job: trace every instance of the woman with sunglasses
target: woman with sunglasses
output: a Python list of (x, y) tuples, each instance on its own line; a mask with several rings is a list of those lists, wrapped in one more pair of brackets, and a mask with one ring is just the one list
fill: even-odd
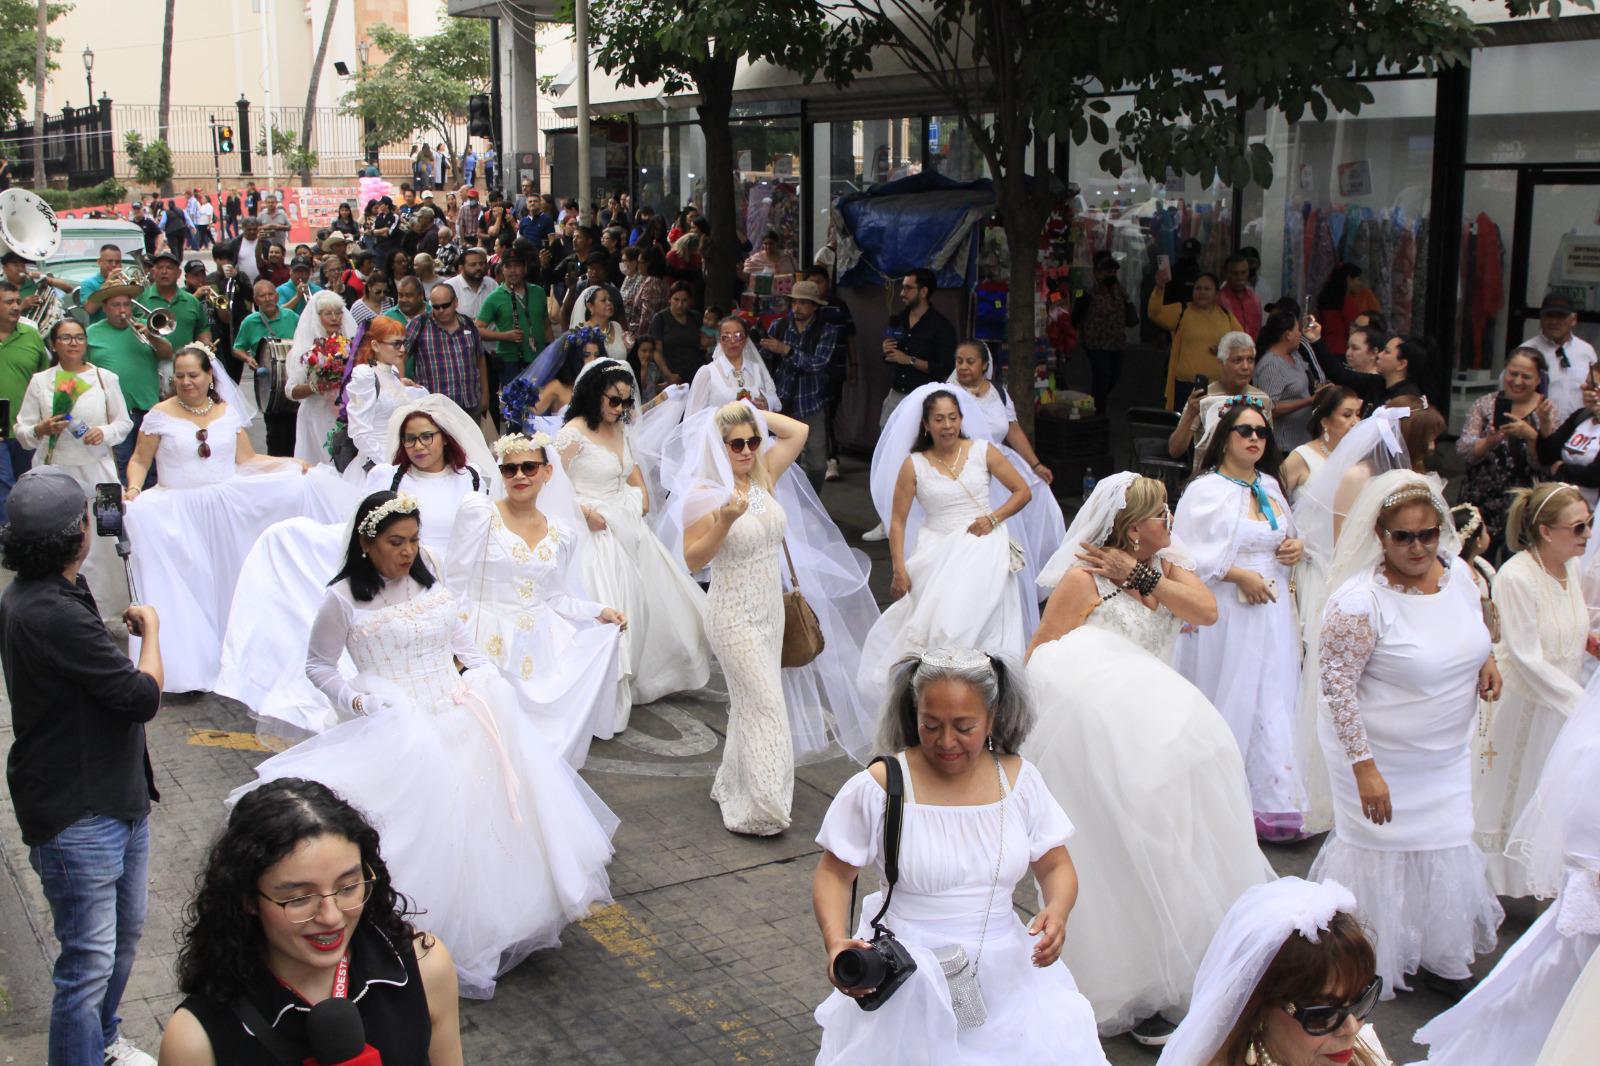
[(1574, 711), (1583, 692), (1582, 674), (1592, 629), (1579, 572), (1592, 530), (1592, 511), (1575, 486), (1544, 482), (1531, 489), (1514, 490), (1506, 522), (1506, 544), (1516, 553), (1499, 568), (1491, 590), (1501, 629), (1496, 654), (1505, 689), (1497, 706), (1484, 709), (1474, 743), (1478, 763), (1472, 780), (1477, 843), (1487, 857), (1490, 882), (1498, 895), (1516, 898), (1531, 894), (1525, 868), (1505, 856), (1511, 827), (1526, 805), (1558, 733)]
[(1101, 480), (1075, 519), (1062, 548), (1044, 565), (1039, 584), (1053, 590), (1029, 650), (1027, 675), (1040, 706), (1050, 708), (1022, 747), (1057, 801), (1075, 812), (1074, 862), (1100, 875), (1082, 880), (1064, 955), (1105, 1036), (1128, 1031), (1141, 1043), (1159, 1046), (1170, 1034), (1187, 1003), (1197, 963), (1228, 908), (1242, 891), (1276, 876), (1255, 842), (1244, 766), (1232, 734), (1207, 699), (1167, 663), (1180, 626), (1209, 626), (1218, 617), (1215, 596), (1192, 572), (1186, 551), (1172, 536), (1165, 486), (1158, 480), (1121, 472)]
[(471, 638), (519, 694), (522, 708), (554, 747), (576, 770), (585, 762), (591, 737), (612, 738), (617, 715), (620, 638), (628, 623), (624, 613), (588, 599), (578, 558), (589, 540), (570, 482), (560, 468), (549, 436), (513, 433), (494, 442), (501, 489), (493, 500), (474, 494), (464, 500), (455, 518), (448, 555), (452, 561), (444, 582), (460, 594)]
[(1217, 624), (1180, 633), (1173, 654), (1173, 665), (1211, 701), (1231, 728), (1245, 762), (1259, 837), (1272, 843), (1293, 840), (1302, 836), (1303, 789), (1294, 753), (1294, 716), (1300, 680), (1300, 640), (1291, 577), (1304, 552), (1295, 521), (1275, 478), (1282, 458), (1267, 415), (1267, 402), (1243, 395), (1224, 404), (1217, 428), (1201, 457), (1200, 473), (1184, 491), (1175, 514), (1173, 532), (1195, 558), (1195, 574), (1211, 588), (1217, 600)]
[[(739, 316), (727, 316), (717, 323), (718, 339), (710, 362), (695, 370), (689, 387), (685, 416), (710, 408), (715, 409), (730, 403), (747, 399), (760, 410), (782, 410), (776, 384), (757, 347), (750, 338), (749, 326)], [(658, 355), (660, 367), (668, 382), (678, 375), (664, 355)]]
[(1374, 945), (1385, 998), (1409, 988), (1407, 980), (1419, 970), (1427, 987), (1458, 1000), (1469, 985), (1473, 958), (1494, 948), (1502, 912), (1487, 878), (1484, 854), (1473, 840), (1473, 764), (1470, 740), (1480, 701), (1498, 699), (1502, 685), (1469, 566), (1458, 556), (1459, 544), (1445, 503), (1428, 479), (1409, 470), (1394, 470), (1368, 481), (1343, 523), (1330, 576), (1331, 595), (1306, 660), (1319, 668), (1323, 701), (1318, 726), (1333, 795), (1334, 826), (1308, 874), (1312, 879), (1349, 886)]
[(178, 939), (177, 986), (185, 996), (164, 1030), (159, 1060), (168, 1066), (270, 1066), (310, 1060), (307, 1019), (312, 1007), (331, 998), (346, 998), (360, 1013), (366, 1041), (388, 1065), (455, 1066), (464, 1062), (459, 1029), (457, 983), (450, 953), (442, 940), (413, 926), (409, 901), (397, 890), (380, 849), (378, 832), (353, 805), (318, 782), (287, 778), (269, 783), (240, 799), (211, 850)]
[[(161, 402), (145, 417), (129, 467), (131, 481), (124, 491), (134, 593), (174, 625), (161, 633), (167, 692), (212, 691), (220, 664), (222, 636), (229, 616), (239, 569), (263, 530), (282, 519), (302, 514), (327, 523), (341, 518), (348, 498), (337, 491), (325, 493), (317, 479), (303, 477), (306, 466), (294, 460), (256, 455), (250, 443), (238, 401), (238, 390), (207, 346), (197, 343), (180, 348), (173, 361), (174, 396)], [(152, 463), (158, 476), (155, 488), (139, 490)]]
[(704, 593), (653, 531), (646, 516), (662, 501), (651, 500), (635, 452), (632, 425), (638, 410), (638, 385), (627, 364), (600, 358), (578, 376), (563, 426), (553, 442), (571, 482), (592, 541), (580, 560), (585, 584), (591, 598), (619, 609), (630, 622), (623, 636), (621, 671), (624, 693), (618, 704), (614, 731), (625, 730), (633, 703), (649, 703), (672, 693), (703, 689), (710, 677), (710, 653), (704, 621)]
[(495, 489), (496, 465), (477, 423), (449, 398), (436, 393), (396, 406), (390, 414), (384, 432), (383, 453), (388, 459), (368, 470), (363, 491), (403, 492), (417, 499), (431, 517), (422, 530), (422, 541), (441, 570), (447, 565), (449, 543), (455, 517), (464, 500), (472, 494), (488, 496)]
[(1250, 888), (1232, 905), (1200, 963), (1189, 1012), (1163, 1051), (1157, 1066), (1392, 1066), (1372, 1026), (1364, 1024), (1387, 985), (1379, 976), (1375, 947), (1364, 933), (1354, 897), (1343, 885), (1286, 877)]
[(355, 354), (349, 366), (342, 399), (343, 415), (350, 440), (357, 450), (356, 458), (346, 467), (346, 478), (364, 482), (367, 472), (376, 465), (388, 462), (393, 455), (386, 443), (389, 418), (400, 405), (421, 400), (428, 392), (405, 377), (405, 326), (384, 315), (369, 320), (361, 332)]

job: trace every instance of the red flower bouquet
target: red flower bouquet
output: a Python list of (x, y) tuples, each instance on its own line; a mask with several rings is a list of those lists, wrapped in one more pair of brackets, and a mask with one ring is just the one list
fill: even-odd
[(308, 382), (318, 393), (336, 387), (343, 381), (350, 353), (349, 340), (341, 335), (320, 337), (301, 359), (308, 370)]

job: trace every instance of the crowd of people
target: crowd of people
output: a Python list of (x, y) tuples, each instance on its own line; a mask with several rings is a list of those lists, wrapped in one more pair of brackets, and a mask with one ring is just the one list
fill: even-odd
[[(266, 195), (206, 264), (158, 242), (143, 278), (109, 245), (80, 293), (84, 311), (21, 346), (12, 488), (2, 548), (16, 579), (0, 601), (0, 651), (17, 724), (10, 789), (62, 941), (50, 1038), (52, 1063), (150, 1062), (119, 1034), (116, 1010), (139, 939), (153, 787), (143, 733), (165, 692), (215, 691), (247, 706), (272, 754), (236, 789), (182, 933), (178, 1008), (161, 1049), (171, 1065), (305, 1059), (314, 1005), (356, 998), (385, 1062), (462, 1062), (456, 997), (492, 997), (497, 980), (609, 896), (616, 817), (579, 776), (593, 740), (616, 737), (642, 705), (727, 682), (728, 734), (709, 796), (729, 832), (770, 837), (792, 827), (796, 766), (843, 752), (864, 768), (839, 791), (821, 827), (813, 898), (834, 993), (818, 1008), (822, 1062), (1105, 1061), (1100, 1038), (1128, 1031), (1178, 1065), (1388, 1061), (1365, 1017), (1416, 980), (1460, 1003), (1421, 1033), (1443, 1062), (1534, 1062), (1600, 933), (1589, 769), (1600, 696), (1583, 688), (1592, 662), (1590, 545), (1600, 377), (1558, 297), (1546, 302), (1542, 336), (1508, 358), (1500, 390), (1475, 406), (1457, 446), (1470, 467), (1455, 510), (1429, 464), (1445, 422), (1422, 393), (1427, 345), (1388, 334), (1351, 273), (1314, 314), (1254, 295), (1246, 258), (1177, 283), (1160, 271), (1146, 313), (1171, 332), (1169, 453), (1193, 468), (1180, 493), (1131, 471), (1100, 479), (1068, 523), (989, 350), (934, 309), (931, 271), (908, 272), (879, 352), (893, 370), (867, 486), (890, 557), (888, 608), (817, 493), (840, 473), (832, 423), (862, 353), (825, 267), (796, 268), (777, 235), (755, 236), (741, 274), (792, 276), (781, 314), (705, 306), (704, 218), (608, 199), (591, 218), (536, 192), (443, 191), (448, 162), (419, 148), (417, 183), (340, 212), (314, 242), (287, 249), (281, 209)], [(1474, 990), (1470, 964), (1495, 947), (1503, 897), (1556, 895), (1561, 909)], [(1117, 324), (1138, 313), (1113, 277), (1076, 308), (1092, 325), (1096, 388), (1115, 384)], [(1276, 877), (1262, 847), (1326, 834), (1308, 880)], [(0, 282), (0, 357), (8, 353), (23, 292)], [(1478, 1026), (1522, 1011), (1488, 1059), (1471, 1046)], [(881, 882), (854, 924), (852, 883), (871, 866)], [(1031, 874), (1039, 910), (1025, 926), (1010, 901)], [(128, 563), (92, 527), (121, 519)]]

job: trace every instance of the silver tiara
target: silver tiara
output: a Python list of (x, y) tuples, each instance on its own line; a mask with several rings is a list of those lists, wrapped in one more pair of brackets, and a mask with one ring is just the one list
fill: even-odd
[(376, 537), (383, 520), (393, 514), (415, 514), (418, 509), (418, 503), (411, 495), (400, 493), (395, 498), (376, 507), (362, 520), (357, 530), (360, 536), (370, 539)]
[(919, 658), (922, 666), (940, 669), (968, 670), (983, 669), (992, 669), (992, 661), (988, 655), (976, 649), (938, 648), (922, 652)]
[(497, 461), (502, 461), (507, 454), (520, 451), (542, 451), (551, 445), (552, 439), (542, 431), (537, 431), (530, 437), (520, 432), (507, 434), (494, 441), (491, 447)]
[(1425, 485), (1413, 483), (1384, 498), (1380, 508), (1385, 510), (1401, 502), (1409, 500), (1426, 500), (1431, 503), (1435, 501), (1435, 495), (1432, 489)]

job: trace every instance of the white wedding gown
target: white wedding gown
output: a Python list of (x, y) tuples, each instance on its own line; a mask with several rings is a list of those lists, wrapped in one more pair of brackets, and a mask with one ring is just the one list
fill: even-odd
[(449, 564), (448, 550), (455, 519), (464, 499), (475, 493), (487, 499), (492, 487), (490, 472), (477, 470), (470, 463), (458, 470), (447, 464), (438, 472), (424, 472), (413, 466), (408, 468), (396, 485), (395, 476), (399, 468), (389, 462), (373, 466), (366, 476), (363, 495), (381, 491), (396, 491), (410, 495), (418, 502), (421, 514), (420, 540), (442, 568)]
[[(1208, 699), (1166, 663), (1180, 621), (1163, 607), (1152, 610), (1126, 591), (1100, 603), (1080, 627), (1035, 649), (1026, 669), (1041, 714), (1022, 751), (1078, 828), (1070, 847), (1079, 879), (1079, 891), (1062, 955), (1092, 1006), (1101, 1034), (1120, 1033), (1160, 1011), (1176, 1022), (1186, 1010), (1199, 963), (1227, 911), (1247, 888), (1276, 877), (1256, 843), (1247, 778), (1234, 736)], [(1098, 575), (1094, 583), (1103, 598), (1117, 587)]]
[(373, 466), (392, 464), (395, 458), (387, 434), (388, 418), (400, 405), (417, 402), (429, 394), (425, 388), (405, 385), (397, 368), (381, 363), (362, 363), (353, 368), (346, 389), (346, 419), (348, 435), (359, 453), (346, 469), (345, 477), (358, 485), (364, 483), (366, 472)]
[[(561, 929), (610, 897), (607, 873), (617, 819), (526, 717), (517, 712), (516, 695), (469, 638), (455, 594), (439, 583), (426, 590), (408, 576), (388, 583), (372, 602), (356, 602), (343, 580), (328, 591), (313, 628), (307, 673), (346, 714), (358, 693), (392, 702), (369, 717), (357, 716), (258, 765), (256, 781), (231, 793), (229, 803), (266, 780), (299, 776), (324, 783), (365, 813), (379, 830), (394, 886), (425, 913), (425, 925), (451, 948), (464, 997), (489, 998), (498, 977), (533, 951), (558, 945)], [(359, 672), (348, 680), (337, 665), (346, 649)], [(469, 668), (459, 675), (456, 658)]]
[(619, 697), (618, 667), (620, 628), (596, 620), (604, 606), (586, 599), (574, 560), (574, 533), (548, 518), (546, 536), (533, 547), (506, 526), (496, 504), (474, 494), (464, 500), (454, 522), (446, 584), (462, 598), (462, 611), (471, 639), (517, 691), (521, 708), (571, 766), (581, 769), (593, 737), (612, 738)]
[(632, 703), (648, 703), (672, 693), (702, 689), (710, 678), (710, 653), (704, 621), (704, 593), (645, 522), (641, 492), (626, 481), (636, 463), (625, 431), (622, 456), (590, 440), (570, 422), (555, 436), (555, 448), (565, 456), (572, 447), (577, 450), (563, 462), (579, 502), (601, 514), (607, 527), (593, 533), (582, 559), (585, 586), (596, 600), (623, 612), (630, 624), (622, 639), (623, 655), (620, 670), (630, 696), (619, 708), (615, 731), (625, 730)]

